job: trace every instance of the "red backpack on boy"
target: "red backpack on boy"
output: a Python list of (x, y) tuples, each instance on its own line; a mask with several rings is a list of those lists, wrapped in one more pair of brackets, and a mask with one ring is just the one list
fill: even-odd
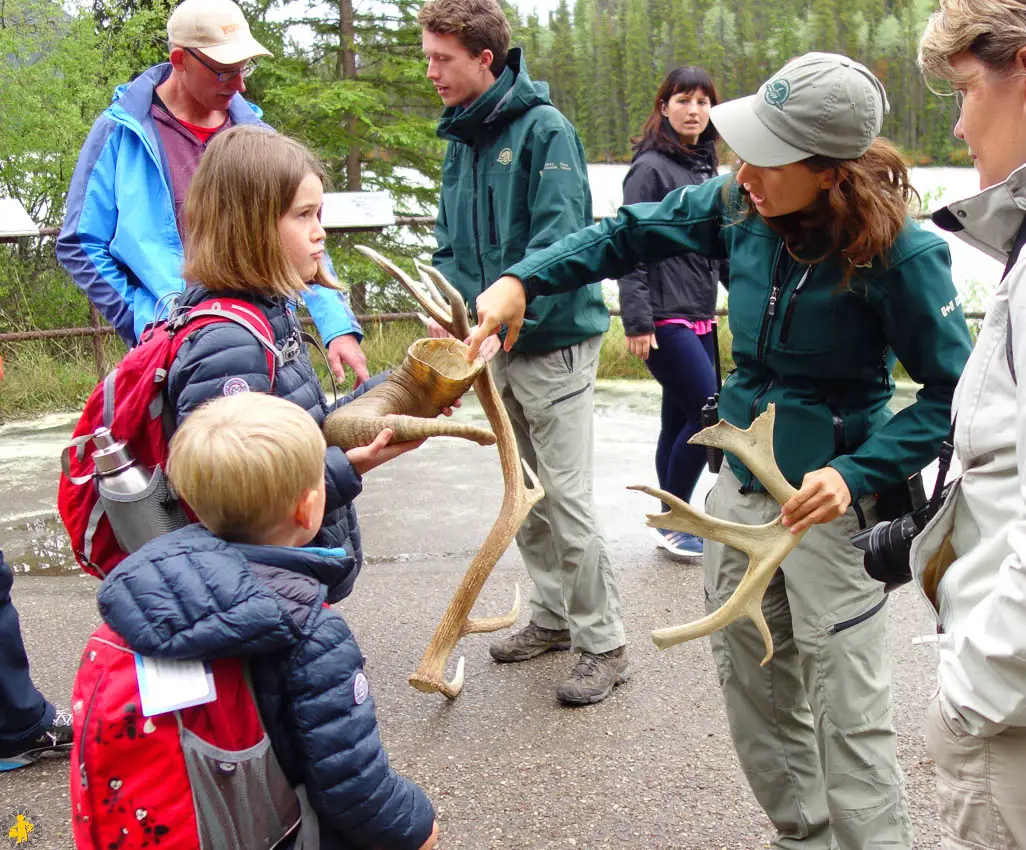
[(163, 850), (269, 850), (297, 837), (298, 829), (310, 830), (315, 819), (285, 777), (262, 724), (245, 665), (239, 658), (209, 661), (205, 671), (216, 698), (205, 703), (144, 716), (138, 668), (142, 661), (113, 630), (104, 624), (92, 634), (83, 653), (72, 694), (74, 742), (71, 759), (71, 795), (74, 839), (77, 850), (138, 850), (153, 847)]
[(62, 452), (62, 473), (58, 489), (58, 511), (68, 533), (75, 558), (86, 572), (101, 578), (146, 541), (191, 522), (187, 507), (178, 497), (165, 476), (163, 468), (174, 423), (165, 393), (167, 374), (181, 346), (191, 333), (216, 322), (231, 321), (249, 330), (266, 350), (270, 378), (273, 385), (276, 366), (283, 362), (283, 354), (274, 344), (274, 333), (264, 313), (246, 301), (229, 298), (208, 299), (186, 310), (173, 311), (169, 320), (145, 331), (140, 341), (91, 393), (70, 443)]

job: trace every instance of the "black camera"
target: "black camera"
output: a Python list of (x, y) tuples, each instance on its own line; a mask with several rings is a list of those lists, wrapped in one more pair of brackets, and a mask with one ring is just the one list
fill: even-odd
[(885, 584), (885, 591), (889, 592), (911, 580), (910, 552), (913, 540), (924, 528), (930, 516), (930, 506), (924, 502), (919, 509), (892, 520), (885, 520), (852, 536), (852, 544), (864, 552), (864, 568), (871, 577)]
[[(719, 392), (712, 396), (708, 397), (705, 404), (702, 408), (700, 421), (702, 428), (711, 427), (719, 422), (718, 407)], [(713, 473), (718, 473), (722, 464), (723, 456), (722, 449), (706, 446), (707, 463), (709, 471)]]
[(871, 577), (885, 584), (886, 593), (912, 580), (910, 554), (913, 541), (939, 509), (950, 486), (944, 486), (953, 453), (953, 425), (952, 431), (940, 448), (937, 478), (931, 498), (927, 501), (921, 473), (917, 473), (899, 485), (880, 494), (877, 501), (878, 515), (884, 519), (872, 527), (859, 532), (852, 537), (852, 544), (864, 552), (864, 568)]

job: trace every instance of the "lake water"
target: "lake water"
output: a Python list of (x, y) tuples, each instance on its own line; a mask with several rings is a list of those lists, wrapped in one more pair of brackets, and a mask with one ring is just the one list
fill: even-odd
[[(1003, 269), (1003, 265), (951, 235), (934, 227), (931, 221), (923, 221), (924, 227), (938, 233), (948, 242), (951, 250), (953, 276), (967, 310), (984, 310), (989, 293), (996, 287)], [(934, 210), (943, 205), (979, 193), (978, 173), (973, 168), (929, 167), (911, 169), (912, 184), (926, 201), (927, 210)], [(627, 164), (589, 164), (588, 168), (595, 215), (613, 215), (622, 201), (622, 182), (628, 170)], [(616, 284), (608, 281), (604, 287), (608, 299), (616, 301)]]

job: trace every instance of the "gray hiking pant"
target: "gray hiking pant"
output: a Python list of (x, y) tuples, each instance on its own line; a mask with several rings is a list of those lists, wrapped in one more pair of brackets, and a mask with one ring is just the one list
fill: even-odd
[(574, 650), (600, 653), (622, 646), (625, 642), (618, 591), (604, 540), (597, 530), (593, 497), (593, 402), (601, 335), (575, 345), (544, 354), (498, 353), (491, 363), (492, 373), (511, 420), (522, 457), (536, 471), (547, 496), (533, 508), (515, 539), (535, 587), (529, 597), (533, 623), (548, 629), (569, 629)]
[[(710, 637), (736, 752), (755, 796), (779, 832), (772, 847), (859, 850), (912, 847), (903, 777), (897, 763), (886, 636), (883, 585), (868, 577), (862, 566), (863, 554), (849, 542), (860, 526), (854, 509), (831, 523), (811, 527), (771, 581), (762, 607), (774, 641), (774, 657), (760, 668), (765, 649), (758, 631), (747, 617)], [(750, 525), (768, 523), (780, 513), (778, 502), (764, 493), (741, 494), (738, 481), (725, 462), (705, 506), (711, 516)], [(727, 600), (742, 578), (749, 558), (744, 553), (707, 539), (704, 550), (707, 609), (713, 611)], [(871, 497), (861, 504), (869, 524), (875, 521)]]
[(927, 752), (935, 761), (942, 850), (1017, 850), (1026, 846), (1026, 732), (1026, 727), (1009, 727), (992, 737), (978, 737), (967, 733), (961, 726), (957, 714), (943, 698), (936, 696), (928, 708), (926, 738)]

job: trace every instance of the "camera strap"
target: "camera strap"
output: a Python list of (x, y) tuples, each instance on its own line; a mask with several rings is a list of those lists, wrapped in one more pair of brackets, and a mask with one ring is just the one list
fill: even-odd
[[(1026, 217), (1025, 215), (1017, 232), (1002, 276), (1002, 280), (1006, 277), (1019, 258), (1020, 253), (1026, 241)], [(1014, 383), (1017, 383), (1013, 357), (1012, 344), (1011, 309), (1009, 304), (1006, 333), (1006, 357), (1009, 369)]]

